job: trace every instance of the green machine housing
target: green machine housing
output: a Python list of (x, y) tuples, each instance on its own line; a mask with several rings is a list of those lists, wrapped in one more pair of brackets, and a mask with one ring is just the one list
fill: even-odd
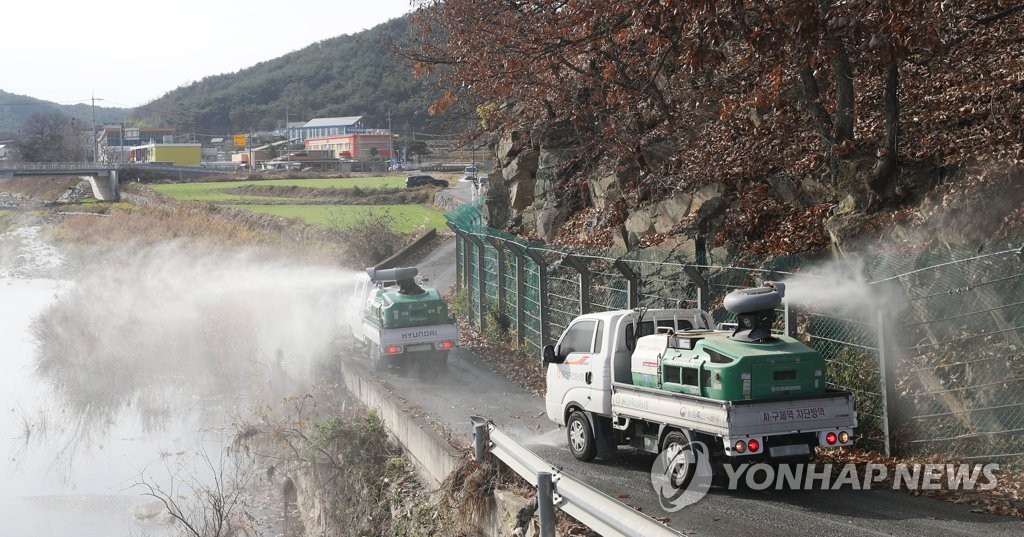
[(429, 287), (421, 287), (414, 280), (416, 268), (407, 268), (380, 270), (366, 269), (371, 279), (379, 285), (372, 290), (367, 306), (362, 312), (365, 320), (381, 328), (402, 328), (450, 323), (448, 308), (447, 304), (436, 289)]
[(645, 337), (664, 339), (664, 345), (654, 358), (658, 364), (657, 371), (633, 371), (633, 385), (723, 400), (769, 399), (797, 395), (823, 394), (826, 390), (824, 373), (826, 364), (821, 354), (789, 336), (776, 336), (769, 342), (754, 344), (731, 340), (727, 333), (717, 332), (694, 333), (680, 332), (673, 334), (659, 334)]
[(689, 330), (645, 336), (639, 340), (631, 357), (633, 385), (727, 401), (769, 399), (826, 393), (825, 377), (826, 361), (820, 353), (790, 336), (772, 334), (771, 329), (775, 316), (773, 308), (780, 303), (784, 290), (783, 283), (765, 282), (767, 286), (734, 292), (726, 297), (725, 307), (739, 316), (736, 331), (699, 331)]

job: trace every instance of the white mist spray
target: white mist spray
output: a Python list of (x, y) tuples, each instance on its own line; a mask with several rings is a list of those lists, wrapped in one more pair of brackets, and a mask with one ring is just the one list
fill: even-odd
[(879, 309), (889, 306), (891, 301), (879, 295), (879, 291), (868, 282), (861, 263), (857, 262), (851, 264), (834, 262), (813, 267), (783, 279), (786, 285), (785, 300), (791, 304), (800, 307), (857, 320), (873, 319)]
[(123, 407), (133, 405), (139, 411), (166, 412), (168, 391), (187, 397), (227, 397), (252, 396), (272, 403), (290, 393), (299, 393), (307, 387), (315, 362), (331, 360), (332, 346), (345, 319), (352, 316), (349, 293), (358, 274), (347, 270), (297, 264), (273, 258), (258, 249), (218, 250), (178, 241), (126, 251), (98, 253), (98, 258), (81, 266), (75, 286), (35, 321), (34, 332), (39, 343), (37, 369), (82, 415), (85, 424), (96, 422)]

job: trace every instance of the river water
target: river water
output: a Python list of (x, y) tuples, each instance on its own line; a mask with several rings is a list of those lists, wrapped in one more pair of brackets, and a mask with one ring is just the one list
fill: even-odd
[(159, 520), (144, 520), (134, 515), (144, 516), (149, 501), (132, 488), (156, 461), (153, 454), (181, 452), (185, 443), (190, 441), (188, 419), (175, 423), (161, 435), (146, 435), (130, 412), (120, 416), (104, 434), (82, 440), (72, 433), (75, 418), (62, 409), (58, 395), (45, 379), (36, 374), (34, 360), (36, 344), (31, 331), (32, 320), (73, 285), (70, 281), (32, 276), (58, 273), (63, 261), (59, 253), (39, 239), (40, 227), (24, 227), (3, 235), (0, 250), (0, 386), (0, 450), (4, 462), (0, 469), (0, 520), (4, 520), (4, 536), (158, 535), (166, 532)]
[[(160, 535), (172, 534), (170, 520), (155, 498), (144, 495), (147, 483), (182, 497), (195, 496), (187, 484), (216, 478), (223, 451), (231, 439), (230, 421), (239, 404), (237, 394), (214, 395), (193, 393), (180, 384), (100, 385), (94, 394), (88, 389), (104, 379), (124, 376), (116, 364), (100, 363), (103, 371), (73, 372), (63, 369), (39, 372), (39, 346), (33, 335), (33, 320), (75, 291), (79, 283), (68, 280), (61, 253), (40, 239), (41, 227), (28, 226), (0, 235), (0, 415), (0, 533), (3, 537)], [(275, 534), (277, 529), (271, 519), (256, 534)], [(66, 316), (58, 323), (67, 328), (78, 320)], [(108, 398), (101, 397), (108, 392), (116, 396)]]

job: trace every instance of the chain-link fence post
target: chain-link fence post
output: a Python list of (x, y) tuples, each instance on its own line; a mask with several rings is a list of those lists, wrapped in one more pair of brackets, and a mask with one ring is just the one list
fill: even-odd
[(577, 271), (579, 288), (578, 298), (579, 304), (578, 308), (581, 315), (586, 314), (591, 312), (591, 302), (590, 295), (591, 277), (590, 272), (582, 260), (574, 256), (567, 256), (563, 258), (563, 263)]
[(626, 281), (627, 287), (627, 309), (633, 309), (639, 306), (639, 295), (640, 279), (638, 274), (634, 271), (621, 259), (616, 259), (612, 265), (618, 270)]
[(885, 311), (880, 309), (877, 313), (878, 363), (880, 377), (881, 405), (881, 426), (883, 438), (884, 452), (886, 456), (892, 456), (890, 433), (890, 423), (891, 411), (896, 393), (894, 372), (891, 365), (893, 361), (888, 354), (887, 328)]
[(524, 300), (526, 293), (526, 273), (525, 264), (526, 256), (522, 248), (518, 245), (512, 242), (507, 242), (506, 246), (516, 260), (516, 266), (515, 281), (517, 301), (516, 314), (516, 337), (519, 344), (525, 343), (526, 325), (526, 310)]
[(455, 243), (456, 257), (455, 261), (456, 269), (456, 289), (461, 290), (467, 288), (468, 283), (465, 277), (465, 268), (466, 240), (463, 232), (452, 221), (448, 221), (447, 225), (455, 234)]
[(703, 311), (709, 311), (710, 297), (710, 293), (708, 281), (704, 277), (699, 271), (697, 267), (692, 265), (686, 265), (682, 268), (691, 281), (696, 286), (697, 292), (697, 308)]
[(474, 246), (476, 258), (477, 286), (475, 291), (477, 306), (477, 313), (478, 329), (481, 331), (485, 330), (485, 305), (486, 271), (485, 247), (483, 242), (479, 237), (467, 233), (467, 237)]
[(504, 241), (494, 237), (488, 237), (488, 241), (495, 250), (497, 262), (497, 294), (497, 310), (500, 320), (503, 325), (506, 321), (507, 296), (506, 293), (507, 278), (505, 262), (505, 256)]
[(789, 301), (784, 301), (784, 312), (785, 334), (790, 337), (796, 337), (798, 332), (797, 325), (797, 313), (795, 309)]
[(548, 263), (540, 254), (529, 249), (523, 251), (538, 265), (539, 287), (539, 330), (540, 336), (539, 347), (548, 344), (550, 335), (548, 303)]

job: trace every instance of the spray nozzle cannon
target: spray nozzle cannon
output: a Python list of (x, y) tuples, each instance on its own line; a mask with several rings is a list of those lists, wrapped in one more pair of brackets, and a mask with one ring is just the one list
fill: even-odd
[(776, 315), (774, 309), (781, 304), (785, 291), (785, 285), (780, 282), (765, 281), (760, 287), (736, 290), (728, 294), (724, 299), (724, 307), (729, 311), (737, 315), (737, 328), (730, 337), (734, 340), (752, 343), (767, 342), (773, 340), (771, 329)]
[(365, 270), (367, 274), (374, 283), (380, 286), (387, 286), (395, 284), (399, 285), (400, 293), (414, 295), (426, 292), (415, 281), (418, 271), (417, 267), (402, 267), (386, 269), (378, 269), (370, 267)]
[(784, 298), (785, 294), (785, 284), (782, 282), (767, 281), (763, 282), (764, 287), (769, 287), (775, 289), (778, 293), (780, 298)]

